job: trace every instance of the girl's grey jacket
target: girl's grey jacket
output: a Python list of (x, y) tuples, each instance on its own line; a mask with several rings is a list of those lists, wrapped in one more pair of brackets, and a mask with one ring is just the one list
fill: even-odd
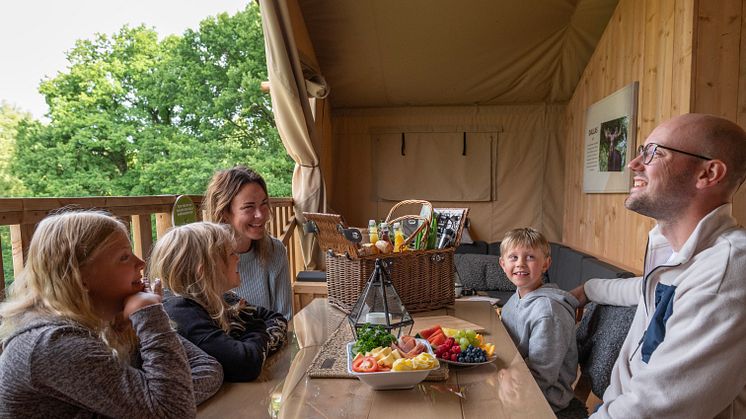
[(126, 365), (116, 359), (101, 339), (77, 323), (58, 318), (36, 317), (28, 320), (27, 325), (5, 340), (0, 355), (0, 418), (73, 418), (111, 417), (164, 418), (186, 418), (196, 416), (196, 405), (214, 394), (222, 383), (223, 373), (219, 363), (176, 333), (170, 325), (169, 319), (161, 304), (143, 307), (131, 315), (130, 319), (140, 342), (139, 353), (134, 356), (136, 365)]
[(517, 291), (502, 308), (502, 321), (551, 407), (555, 412), (568, 406), (574, 395), (572, 386), (577, 374), (578, 359), (575, 328), (575, 310), (579, 303), (576, 298), (567, 292), (556, 288), (555, 284), (548, 283), (520, 298)]

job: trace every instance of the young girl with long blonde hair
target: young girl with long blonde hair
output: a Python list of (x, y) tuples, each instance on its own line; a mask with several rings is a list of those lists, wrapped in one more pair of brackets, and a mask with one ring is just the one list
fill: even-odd
[(252, 381), (260, 374), (266, 357), (279, 349), (287, 341), (287, 322), (281, 314), (248, 304), (230, 291), (239, 284), (238, 256), (235, 252), (235, 241), (229, 226), (207, 222), (197, 222), (172, 229), (158, 241), (151, 255), (147, 270), (150, 277), (161, 279), (171, 295), (165, 299), (164, 305), (169, 315), (177, 324), (177, 331), (220, 362), (224, 371), (226, 381)]
[(40, 222), (31, 240), (24, 269), (11, 286), (8, 299), (0, 305), (0, 343), (0, 417), (85, 417), (92, 416), (129, 417), (136, 413), (140, 417), (193, 417), (196, 413), (196, 404), (208, 398), (217, 391), (222, 381), (222, 372), (218, 363), (187, 341), (183, 341), (171, 327), (159, 295), (145, 291), (141, 271), (145, 263), (133, 254), (125, 225), (107, 213), (96, 211), (72, 211), (49, 216)]

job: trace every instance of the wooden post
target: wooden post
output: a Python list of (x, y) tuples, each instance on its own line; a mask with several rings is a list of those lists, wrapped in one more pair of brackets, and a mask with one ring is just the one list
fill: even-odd
[(26, 258), (29, 244), (35, 228), (35, 224), (22, 224), (18, 225), (10, 225), (13, 261), (14, 277), (17, 277), (22, 271)]
[(171, 214), (169, 213), (156, 213), (156, 234), (157, 238), (161, 237), (172, 227)]
[(133, 246), (135, 255), (144, 261), (149, 255), (153, 244), (152, 237), (152, 228), (150, 214), (132, 215), (132, 228)]

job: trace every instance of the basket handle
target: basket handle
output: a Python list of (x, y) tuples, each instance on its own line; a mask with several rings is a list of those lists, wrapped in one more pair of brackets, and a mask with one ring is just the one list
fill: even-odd
[(394, 219), (390, 221), (393, 226), (393, 222), (394, 223), (412, 219), (417, 220), (421, 222), (418, 228), (414, 231), (407, 237), (405, 239), (402, 246), (408, 246), (424, 228), (425, 230), (423, 237), (428, 237), (429, 232), (430, 228), (430, 224), (426, 218), (418, 215), (404, 215)]
[[(386, 222), (391, 226), (397, 220), (390, 220), (395, 211), (400, 207), (405, 205), (416, 204), (420, 204), (424, 207), (428, 207), (429, 211), (428, 217), (425, 218), (429, 225), (431, 221), (434, 213), (433, 205), (428, 201), (422, 200), (405, 200), (397, 203), (391, 208), (386, 218)], [(418, 215), (421, 219), (423, 218)]]

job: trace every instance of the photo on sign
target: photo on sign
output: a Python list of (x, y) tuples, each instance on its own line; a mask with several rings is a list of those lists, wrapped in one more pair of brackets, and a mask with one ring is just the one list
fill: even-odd
[(601, 134), (599, 148), (599, 171), (604, 172), (621, 172), (627, 163), (626, 159), (627, 151), (627, 136), (629, 120), (628, 116), (623, 117), (608, 121), (602, 123), (600, 129)]

